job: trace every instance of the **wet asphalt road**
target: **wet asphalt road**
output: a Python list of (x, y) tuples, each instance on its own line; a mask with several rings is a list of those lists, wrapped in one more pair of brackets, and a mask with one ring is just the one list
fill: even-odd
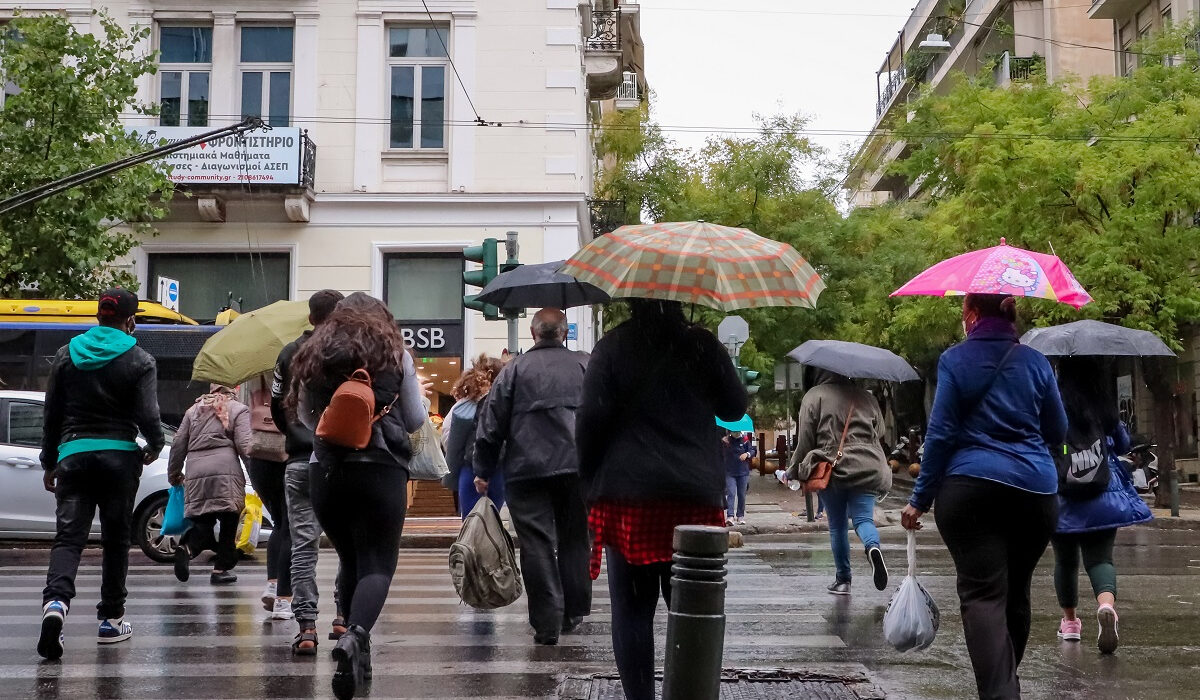
[[(322, 642), (317, 659), (293, 660), (288, 649), (294, 623), (266, 621), (258, 600), (265, 572), (260, 560), (239, 566), (240, 582), (227, 588), (210, 587), (197, 560), (190, 583), (176, 583), (169, 569), (133, 555), (128, 618), (134, 625), (135, 639), (109, 648), (96, 645), (92, 609), (99, 587), (98, 557), (89, 552), (79, 578), (80, 597), (67, 621), (67, 652), (62, 662), (40, 662), (34, 650), (47, 551), (0, 549), (0, 616), (7, 634), (0, 638), (0, 698), (328, 698), (332, 666), (323, 634), (331, 616), (327, 600), (322, 604)], [(942, 626), (936, 643), (926, 651), (901, 654), (887, 648), (881, 637), (881, 618), (890, 593), (872, 589), (865, 562), (856, 551), (854, 596), (838, 599), (823, 592), (833, 575), (826, 534), (756, 537), (731, 555), (726, 667), (782, 667), (868, 673), (891, 698), (956, 698), (973, 696), (973, 682), (962, 638), (950, 560), (934, 531), (921, 534), (918, 557), (921, 579), (942, 608)], [(458, 604), (447, 575), (442, 551), (406, 550), (375, 638), (375, 678), (369, 697), (476, 698), (552, 697), (565, 676), (612, 671), (607, 592), (603, 579), (597, 584), (593, 618), (556, 648), (534, 647), (525, 620), (525, 600), (494, 613), (478, 613)], [(1084, 644), (1060, 644), (1055, 637), (1059, 615), (1052, 592), (1049, 554), (1035, 577), (1034, 632), (1022, 671), (1026, 698), (1200, 698), (1200, 531), (1123, 530), (1118, 543), (1122, 648), (1115, 657), (1100, 657), (1094, 648), (1095, 622), (1086, 619)], [(903, 533), (893, 526), (882, 531), (895, 586), (904, 572)], [(330, 592), (334, 569), (332, 552), (323, 551), (319, 575), (323, 592)]]

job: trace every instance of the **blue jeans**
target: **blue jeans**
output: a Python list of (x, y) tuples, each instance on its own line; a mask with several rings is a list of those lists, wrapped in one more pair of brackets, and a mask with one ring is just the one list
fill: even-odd
[(850, 561), (850, 547), (848, 531), (848, 521), (852, 521), (855, 530), (865, 549), (880, 546), (879, 535), (873, 520), (876, 497), (872, 492), (847, 490), (832, 486), (823, 491), (823, 499), (828, 518), (832, 551), (835, 562), (837, 582), (850, 582), (852, 575)]
[(746, 502), (746, 494), (748, 485), (749, 475), (733, 476), (726, 474), (726, 505), (727, 517), (731, 518), (735, 516), (741, 518), (745, 516)]
[[(458, 489), (460, 514), (463, 519), (467, 516), (479, 501), (480, 497), (475, 488), (474, 483), (475, 476), (472, 470), (468, 468), (463, 468), (460, 473)], [(498, 469), (488, 484), (488, 496), (493, 502), (497, 509), (501, 509), (505, 504), (504, 478), (502, 473)]]

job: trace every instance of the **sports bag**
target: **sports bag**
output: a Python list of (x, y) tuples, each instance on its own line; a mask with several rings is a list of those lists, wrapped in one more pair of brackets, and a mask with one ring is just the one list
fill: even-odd
[(523, 594), (522, 581), (512, 540), (503, 526), (499, 512), (491, 500), (484, 495), (464, 520), (458, 538), (449, 551), (449, 567), (452, 581), (462, 601), (475, 608), (486, 610), (504, 607), (516, 601)]
[(1108, 455), (1107, 437), (1100, 430), (1080, 431), (1070, 428), (1067, 435), (1067, 441), (1054, 450), (1054, 457), (1059, 479), (1059, 494), (1065, 497), (1085, 499), (1097, 496), (1106, 491), (1111, 479)]
[(285, 438), (275, 423), (271, 413), (271, 391), (264, 375), (259, 375), (255, 388), (251, 391), (247, 402), (251, 410), (251, 419), (252, 437), (248, 457), (275, 462), (286, 462), (288, 458), (285, 447)]
[(369, 445), (374, 424), (390, 411), (395, 399), (380, 411), (376, 411), (375, 396), (370, 375), (365, 369), (358, 369), (335, 390), (329, 404), (322, 413), (315, 432), (316, 437), (330, 444), (353, 449), (364, 449)]

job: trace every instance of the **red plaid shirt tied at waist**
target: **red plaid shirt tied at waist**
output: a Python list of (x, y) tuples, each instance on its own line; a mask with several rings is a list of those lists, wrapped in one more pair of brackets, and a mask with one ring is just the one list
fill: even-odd
[(717, 507), (675, 502), (626, 502), (600, 501), (592, 506), (589, 515), (589, 527), (594, 536), (590, 564), (590, 574), (593, 581), (599, 577), (604, 546), (611, 547), (621, 554), (629, 564), (637, 566), (671, 561), (673, 553), (673, 535), (675, 527), (681, 525), (705, 525), (722, 527), (726, 524), (724, 511)]

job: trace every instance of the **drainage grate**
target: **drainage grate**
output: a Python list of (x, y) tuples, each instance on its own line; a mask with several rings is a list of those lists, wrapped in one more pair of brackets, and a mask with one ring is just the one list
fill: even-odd
[[(842, 674), (777, 670), (733, 670), (723, 671), (719, 700), (882, 700), (886, 697), (865, 675), (856, 673)], [(600, 674), (593, 676), (568, 679), (559, 687), (558, 700), (624, 700), (620, 682), (615, 674)], [(661, 674), (659, 675), (658, 693), (661, 698)]]

